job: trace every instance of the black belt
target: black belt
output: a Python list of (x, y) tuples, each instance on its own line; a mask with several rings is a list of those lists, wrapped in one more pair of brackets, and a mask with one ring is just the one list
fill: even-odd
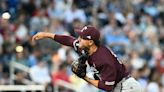
[[(128, 76), (123, 77), (118, 83), (122, 81), (122, 82), (126, 80), (131, 77), (133, 76), (129, 75), (126, 75)], [(117, 84), (116, 82), (115, 87)]]

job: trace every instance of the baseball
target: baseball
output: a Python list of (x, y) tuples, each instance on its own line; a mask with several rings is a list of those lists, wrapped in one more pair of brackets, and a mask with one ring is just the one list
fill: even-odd
[(11, 15), (7, 12), (6, 12), (2, 14), (2, 18), (5, 19), (10, 19)]

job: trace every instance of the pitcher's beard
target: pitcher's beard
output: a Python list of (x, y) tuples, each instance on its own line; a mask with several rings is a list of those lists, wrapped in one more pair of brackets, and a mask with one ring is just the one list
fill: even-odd
[(89, 51), (89, 47), (84, 47), (83, 50), (87, 52)]

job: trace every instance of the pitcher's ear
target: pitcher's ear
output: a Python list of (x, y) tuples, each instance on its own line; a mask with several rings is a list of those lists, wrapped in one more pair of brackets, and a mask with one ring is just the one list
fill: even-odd
[(94, 44), (94, 41), (92, 40), (91, 39), (89, 44), (90, 46)]

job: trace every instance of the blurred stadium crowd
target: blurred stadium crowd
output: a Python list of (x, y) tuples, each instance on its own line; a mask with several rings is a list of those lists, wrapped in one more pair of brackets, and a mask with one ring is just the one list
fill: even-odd
[[(118, 56), (118, 58), (124, 62), (127, 68), (131, 73), (141, 84), (145, 92), (164, 92), (164, 0), (0, 0), (0, 15), (2, 15), (6, 12), (10, 13), (10, 18), (8, 20), (5, 15), (0, 17), (0, 85), (7, 85), (11, 84), (20, 85), (29, 85), (24, 80), (25, 78), (30, 80), (37, 84), (52, 84), (54, 87), (57, 80), (63, 80), (75, 86), (80, 89), (78, 92), (84, 92), (84, 88), (86, 92), (98, 92), (98, 90), (81, 80), (76, 77), (71, 77), (73, 76), (70, 69), (70, 65), (72, 61), (77, 59), (79, 57), (72, 48), (66, 47), (59, 44), (55, 42), (51, 39), (46, 39), (35, 42), (31, 42), (31, 37), (36, 33), (40, 31), (45, 31), (57, 34), (71, 35), (72, 36), (77, 37), (73, 30), (74, 28), (81, 27), (85, 25), (92, 25), (97, 27), (101, 33), (101, 39), (102, 43), (111, 48)], [(10, 70), (11, 62), (15, 62), (24, 65), (30, 69), (28, 74), (21, 70), (17, 69), (15, 72), (15, 77), (13, 81), (10, 81)], [(59, 92), (71, 92), (71, 90), (68, 90), (61, 87)]]

